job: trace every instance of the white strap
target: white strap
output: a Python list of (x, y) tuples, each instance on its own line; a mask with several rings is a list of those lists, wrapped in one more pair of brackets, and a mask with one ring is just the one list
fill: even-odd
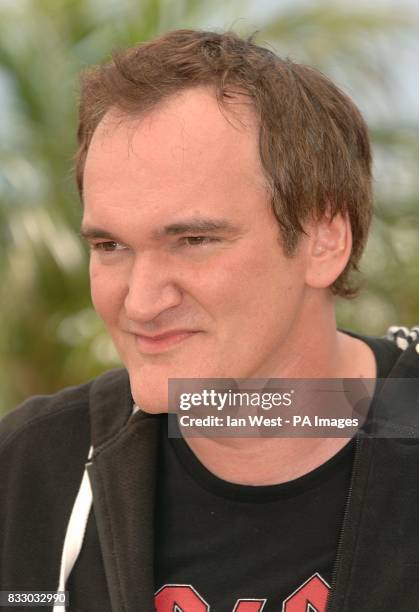
[[(65, 586), (68, 578), (80, 553), (85, 533), (88, 518), (92, 504), (93, 497), (87, 469), (85, 469), (81, 483), (71, 514), (68, 524), (63, 547), (61, 559), (59, 582), (57, 591), (65, 591)], [(62, 612), (63, 604), (56, 604), (53, 609), (53, 612)], [(88, 458), (90, 460), (93, 453), (93, 447), (90, 447)]]

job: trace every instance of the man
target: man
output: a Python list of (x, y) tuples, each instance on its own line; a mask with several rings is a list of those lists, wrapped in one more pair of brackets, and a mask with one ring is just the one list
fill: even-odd
[(108, 373), (80, 387), (29, 400), (2, 422), (0, 456), (2, 485), (1, 588), (5, 590), (69, 590), (70, 609), (89, 612), (234, 610), (242, 612), (299, 611), (410, 611), (419, 605), (418, 567), (417, 444), (407, 446), (403, 439), (372, 440), (367, 437), (187, 437), (172, 440), (167, 437), (168, 378), (378, 379), (419, 375), (418, 339), (412, 333), (404, 353), (391, 340), (367, 338), (336, 330), (334, 295), (348, 297), (354, 292), (349, 274), (356, 269), (366, 241), (372, 213), (371, 158), (366, 125), (354, 104), (320, 72), (284, 59), (236, 35), (183, 30), (115, 55), (111, 62), (86, 72), (82, 84), (76, 173), (84, 210), (81, 232), (91, 249), (90, 272), (93, 304), (108, 328), (126, 369)]

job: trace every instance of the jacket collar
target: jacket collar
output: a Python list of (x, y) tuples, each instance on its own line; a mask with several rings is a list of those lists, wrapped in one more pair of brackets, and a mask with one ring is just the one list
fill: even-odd
[(109, 371), (95, 379), (92, 384), (90, 391), (89, 404), (91, 435), (91, 443), (95, 450), (98, 449), (108, 441), (114, 438), (126, 424), (132, 414), (133, 400), (131, 395), (129, 379), (128, 373), (126, 369), (119, 369)]
[(158, 440), (163, 415), (149, 415), (140, 411), (132, 416), (133, 401), (130, 393), (128, 375), (124, 369), (101, 376), (92, 387), (90, 405), (92, 441), (95, 448), (91, 462), (87, 467), (93, 492), (93, 505), (108, 586), (113, 612), (128, 612), (140, 608), (145, 612), (154, 612), (154, 506), (157, 468)]

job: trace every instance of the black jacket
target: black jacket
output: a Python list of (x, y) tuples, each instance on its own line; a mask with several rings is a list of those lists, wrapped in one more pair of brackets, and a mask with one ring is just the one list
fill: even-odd
[[(86, 464), (93, 492), (94, 512), (90, 512), (82, 548), (67, 584), (70, 594), (70, 610), (85, 612), (152, 612), (154, 608), (153, 553), (154, 510), (159, 432), (165, 415), (132, 414), (133, 405), (127, 372), (116, 369), (82, 386), (66, 389), (54, 395), (33, 397), (0, 422), (0, 590), (20, 590), (53, 591), (57, 590), (64, 537)], [(419, 395), (403, 400), (391, 398), (389, 405), (400, 404), (406, 438), (376, 439), (362, 434), (357, 441), (353, 474), (335, 566), (335, 574), (327, 612), (413, 612), (419, 609), (419, 444), (418, 433)], [(393, 378), (415, 379), (419, 374), (419, 344), (416, 340), (400, 356), (391, 374)], [(95, 448), (91, 461), (87, 459), (91, 445)], [(380, 412), (379, 423), (387, 418)]]

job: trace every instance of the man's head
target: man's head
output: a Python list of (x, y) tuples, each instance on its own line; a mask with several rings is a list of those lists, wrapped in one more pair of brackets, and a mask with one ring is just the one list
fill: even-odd
[(349, 296), (354, 292), (349, 280), (349, 273), (356, 268), (365, 245), (372, 214), (371, 153), (366, 125), (355, 104), (325, 76), (313, 68), (280, 58), (268, 50), (229, 32), (221, 34), (202, 31), (180, 30), (167, 33), (159, 38), (115, 54), (112, 62), (87, 70), (83, 75), (80, 107), (79, 148), (76, 158), (77, 184), (82, 197), (84, 164), (91, 138), (99, 122), (112, 107), (118, 109), (123, 116), (140, 117), (172, 95), (193, 87), (205, 85), (213, 87), (221, 107), (229, 108), (232, 95), (238, 92), (244, 95), (257, 116), (259, 154), (265, 178), (271, 192), (273, 210), (281, 232), (282, 246), (287, 254), (292, 254), (304, 229), (304, 223), (311, 217), (320, 218), (327, 210), (332, 215), (340, 213), (349, 217), (353, 238), (352, 252), (345, 270), (330, 287), (336, 295)]
[[(179, 31), (121, 54), (113, 62), (86, 75), (82, 93), (77, 178), (84, 205), (83, 229), (92, 244), (91, 273), (93, 303), (106, 324), (129, 372), (134, 399), (149, 411), (161, 411), (165, 407), (168, 377), (261, 377), (275, 375), (279, 365), (296, 359), (295, 345), (330, 313), (330, 290), (345, 295), (348, 291), (346, 272), (356, 265), (365, 242), (371, 214), (370, 154), (365, 124), (353, 104), (327, 79), (312, 69), (275, 58), (273, 54), (231, 34)], [(168, 339), (158, 336), (175, 331)]]

